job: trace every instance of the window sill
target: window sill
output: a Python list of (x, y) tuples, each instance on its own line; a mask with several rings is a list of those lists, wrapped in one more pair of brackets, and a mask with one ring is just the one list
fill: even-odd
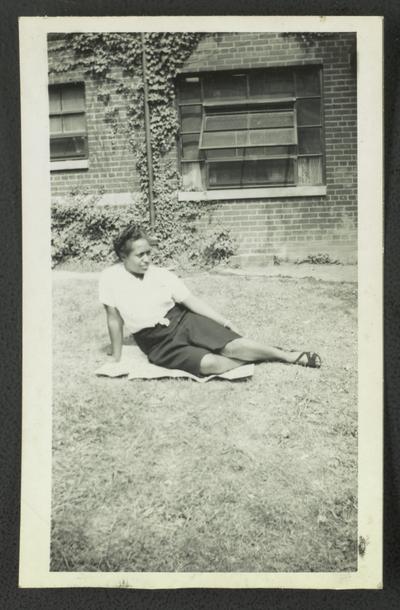
[(295, 187), (278, 187), (260, 188), (238, 189), (214, 190), (205, 191), (181, 192), (178, 193), (178, 201), (208, 201), (221, 200), (244, 199), (271, 198), (301, 197), (316, 196), (325, 196), (327, 191), (326, 186), (297, 186)]
[(52, 161), (50, 163), (50, 171), (67, 171), (81, 169), (89, 169), (89, 163), (88, 159), (70, 159), (72, 160)]

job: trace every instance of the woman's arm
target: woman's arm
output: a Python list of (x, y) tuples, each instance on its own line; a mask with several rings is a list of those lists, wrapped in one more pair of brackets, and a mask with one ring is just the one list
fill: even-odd
[(110, 338), (111, 342), (111, 347), (112, 351), (111, 356), (115, 362), (119, 362), (121, 358), (122, 349), (123, 341), (123, 320), (118, 310), (114, 307), (106, 305), (105, 306), (107, 318), (107, 325)]
[(230, 328), (234, 331), (232, 324), (228, 319), (217, 312), (209, 305), (199, 298), (191, 294), (190, 296), (185, 299), (182, 303), (186, 307), (193, 312), (209, 318), (215, 321), (223, 326)]

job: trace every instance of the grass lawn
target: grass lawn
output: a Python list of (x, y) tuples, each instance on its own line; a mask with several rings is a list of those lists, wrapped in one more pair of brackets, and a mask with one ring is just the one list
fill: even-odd
[(57, 571), (172, 571), (235, 572), (348, 571), (357, 569), (357, 297), (355, 284), (275, 277), (247, 278), (198, 273), (185, 278), (187, 286), (233, 320), (248, 337), (289, 348), (312, 349), (319, 352), (324, 364), (320, 371), (276, 363), (257, 365), (253, 379), (234, 382), (215, 380), (202, 385), (185, 379), (135, 380), (98, 378), (92, 372), (105, 361), (108, 342), (104, 313), (98, 301), (96, 277), (73, 278), (54, 272), (53, 476), (51, 569)]

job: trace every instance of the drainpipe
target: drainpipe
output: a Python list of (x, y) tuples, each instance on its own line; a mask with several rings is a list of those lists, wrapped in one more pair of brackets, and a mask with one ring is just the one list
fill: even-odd
[(150, 216), (150, 224), (152, 229), (154, 229), (155, 221), (155, 214), (153, 196), (153, 170), (152, 159), (151, 142), (150, 121), (150, 117), (148, 101), (148, 91), (146, 65), (146, 56), (144, 32), (141, 32), (142, 56), (143, 85), (144, 93), (144, 105), (145, 127), (145, 135), (147, 155), (148, 181), (149, 210)]

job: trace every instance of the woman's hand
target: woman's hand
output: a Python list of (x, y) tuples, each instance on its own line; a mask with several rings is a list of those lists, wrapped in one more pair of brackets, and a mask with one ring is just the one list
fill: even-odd
[(100, 367), (96, 372), (97, 375), (102, 375), (110, 377), (118, 377), (128, 375), (129, 371), (129, 368), (126, 363), (118, 362), (114, 360), (109, 360)]
[(231, 320), (226, 320), (224, 324), (224, 328), (225, 327), (229, 329), (238, 334), (241, 334), (239, 330), (235, 325), (235, 324), (230, 321)]

